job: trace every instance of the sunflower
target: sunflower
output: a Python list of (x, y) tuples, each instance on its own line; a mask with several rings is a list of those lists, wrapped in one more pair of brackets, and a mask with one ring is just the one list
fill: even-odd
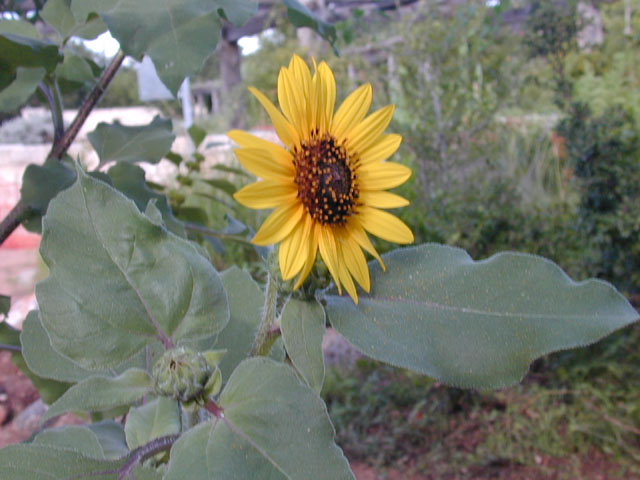
[(294, 288), (298, 288), (309, 274), (319, 251), (341, 295), (343, 286), (356, 304), (358, 300), (354, 279), (367, 293), (370, 289), (369, 271), (363, 249), (377, 259), (384, 270), (384, 264), (368, 237), (367, 232), (388, 241), (405, 244), (413, 242), (413, 233), (402, 221), (382, 209), (408, 206), (408, 200), (384, 190), (401, 185), (411, 176), (411, 170), (404, 165), (386, 161), (398, 148), (402, 139), (400, 135), (383, 133), (392, 118), (394, 106), (388, 105), (366, 116), (372, 101), (372, 88), (370, 84), (362, 85), (349, 95), (335, 113), (336, 83), (332, 72), (326, 63), (314, 64), (313, 76), (305, 62), (294, 54), (288, 67), (282, 67), (278, 76), (277, 93), (281, 111), (263, 94), (254, 88), (248, 88), (266, 110), (283, 147), (239, 130), (229, 131), (228, 136), (241, 147), (234, 150), (241, 165), (261, 179), (244, 187), (233, 196), (242, 204), (253, 209), (276, 208), (266, 219), (253, 239), (254, 244), (263, 246), (280, 242), (279, 265), (284, 281), (298, 276)]

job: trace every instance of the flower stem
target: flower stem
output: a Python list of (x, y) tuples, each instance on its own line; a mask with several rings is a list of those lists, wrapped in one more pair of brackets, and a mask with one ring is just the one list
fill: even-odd
[(251, 352), (251, 356), (266, 356), (270, 351), (273, 344), (277, 338), (278, 334), (274, 334), (274, 325), (276, 314), (278, 295), (278, 281), (277, 258), (274, 250), (269, 255), (268, 262), (267, 285), (266, 283), (265, 302), (262, 317)]

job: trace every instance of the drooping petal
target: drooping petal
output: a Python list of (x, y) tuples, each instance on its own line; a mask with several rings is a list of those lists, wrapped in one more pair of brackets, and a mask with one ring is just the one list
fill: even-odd
[(332, 231), (330, 226), (320, 225), (319, 248), (321, 256), (336, 284), (339, 293), (341, 294), (341, 286), (338, 265), (337, 248), (333, 231)]
[(345, 142), (350, 153), (355, 155), (359, 152), (364, 151), (378, 141), (390, 122), (395, 108), (394, 105), (388, 105), (373, 113), (366, 118), (361, 122), (345, 132)]
[(295, 128), (286, 119), (283, 115), (264, 94), (252, 87), (248, 87), (251, 92), (258, 100), (266, 110), (271, 119), (277, 134), (280, 139), (287, 148), (291, 148), (299, 143), (299, 137)]
[(288, 165), (284, 165), (280, 162), (275, 160), (270, 151), (259, 148), (239, 148), (234, 151), (238, 160), (245, 168), (258, 177), (262, 178), (286, 181), (288, 178), (292, 183), (294, 174)]
[(283, 280), (288, 280), (296, 275), (303, 267), (306, 259), (309, 246), (308, 237), (312, 220), (309, 215), (305, 215), (303, 221), (299, 222), (292, 232), (281, 242), (279, 249), (279, 263)]
[(302, 218), (304, 212), (304, 208), (299, 202), (281, 206), (275, 209), (266, 219), (256, 234), (252, 241), (258, 245), (264, 246), (276, 243), (280, 241), (288, 235)]
[(317, 254), (320, 231), (319, 225), (312, 221), (312, 223), (309, 235), (309, 247), (303, 268), (294, 286), (294, 290), (299, 288), (303, 283), (311, 271), (315, 263)]
[(353, 300), (355, 304), (358, 304), (358, 298), (356, 288), (352, 278), (346, 266), (346, 263), (342, 249), (340, 243), (337, 246), (337, 252), (338, 262), (337, 264), (340, 281), (344, 286), (346, 291)]
[(360, 247), (355, 240), (346, 235), (342, 235), (341, 242), (344, 261), (350, 273), (367, 293), (370, 291), (370, 279), (367, 261)]
[(385, 191), (366, 191), (360, 191), (359, 201), (366, 205), (373, 207), (386, 209), (403, 207), (409, 205), (410, 202), (404, 198), (395, 194)]
[(411, 175), (412, 171), (404, 165), (392, 162), (381, 162), (383, 163), (369, 164), (361, 167), (357, 169), (358, 185), (361, 190), (384, 190), (396, 187), (404, 183)]
[(380, 256), (371, 242), (356, 216), (354, 217), (346, 223), (345, 228), (347, 230), (349, 237), (356, 241), (356, 243), (375, 258), (380, 265), (383, 271), (387, 269)]
[(363, 166), (366, 165), (383, 161), (392, 156), (399, 147), (402, 141), (402, 137), (397, 134), (384, 134), (377, 141), (359, 154), (358, 158), (359, 164)]
[(330, 133), (337, 139), (339, 144), (343, 142), (345, 133), (355, 125), (361, 122), (365, 116), (371, 104), (372, 94), (372, 86), (368, 83), (361, 86), (349, 95), (343, 102), (334, 116), (330, 129)]
[(358, 217), (363, 228), (367, 231), (385, 240), (396, 243), (403, 244), (413, 243), (414, 239), (413, 234), (406, 224), (390, 213), (370, 207), (364, 206), (360, 208)]
[(265, 180), (252, 183), (243, 187), (233, 195), (238, 202), (247, 207), (255, 209), (265, 209), (272, 208), (287, 204), (292, 204), (296, 202), (297, 194), (297, 188), (293, 182), (287, 183), (271, 180)]

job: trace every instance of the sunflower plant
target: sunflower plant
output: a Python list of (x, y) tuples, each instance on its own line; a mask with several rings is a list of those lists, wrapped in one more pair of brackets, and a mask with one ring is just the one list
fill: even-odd
[[(275, 144), (243, 131), (230, 131), (237, 159), (257, 180), (236, 191), (233, 197), (245, 207), (271, 211), (256, 232), (229, 216), (227, 231), (213, 231), (182, 199), (175, 210), (159, 186), (149, 184), (137, 162), (182, 161), (169, 151), (175, 138), (170, 121), (157, 118), (146, 127), (101, 124), (88, 136), (100, 159), (91, 172), (64, 154), (126, 55), (152, 57), (162, 81), (173, 93), (210, 53), (223, 18), (240, 25), (253, 14), (253, 3), (169, 0), (160, 6), (153, 0), (88, 2), (49, 0), (40, 15), (56, 33), (56, 41), (41, 39), (26, 20), (0, 21), (0, 62), (10, 74), (0, 79), (0, 108), (7, 111), (26, 102), (37, 89), (51, 107), (56, 139), (44, 164), (27, 167), (20, 201), (0, 226), (0, 241), (19, 224), (43, 234), (39, 251), (50, 273), (35, 289), (39, 309), (28, 314), (20, 332), (2, 323), (0, 344), (32, 380), (49, 407), (43, 419), (47, 427), (62, 413), (76, 412), (86, 424), (42, 429), (26, 442), (0, 449), (0, 473), (7, 479), (335, 479), (355, 478), (335, 438), (321, 395), (324, 377), (322, 338), (329, 325), (367, 356), (465, 388), (501, 388), (518, 382), (538, 355), (591, 343), (637, 320), (637, 313), (613, 287), (598, 280), (575, 283), (552, 262), (530, 255), (507, 252), (476, 262), (462, 250), (436, 244), (414, 245), (411, 229), (387, 210), (406, 206), (407, 200), (389, 191), (409, 179), (410, 169), (392, 160), (403, 139), (386, 131), (395, 109), (391, 104), (369, 114), (373, 89), (368, 83), (359, 87), (334, 111), (338, 94), (332, 70), (324, 61), (310, 66), (295, 54), (277, 77), (277, 105), (257, 90), (251, 89), (272, 120), (279, 142)], [(66, 43), (72, 35), (94, 36), (108, 28), (124, 49), (95, 79), (89, 62), (66, 51)], [(61, 122), (60, 86), (82, 64), (91, 92), (69, 128)], [(256, 250), (252, 273), (237, 266), (217, 271), (203, 237), (216, 239), (216, 248), (235, 241)], [(299, 3), (284, 0), (294, 23), (313, 27), (331, 41), (333, 30)], [(405, 246), (379, 256), (369, 236)], [(196, 162), (185, 182), (198, 182), (201, 162)], [(189, 131), (196, 146), (205, 139), (202, 130)], [(207, 180), (231, 193), (234, 185)], [(10, 300), (2, 296), (0, 306), (5, 314)]]

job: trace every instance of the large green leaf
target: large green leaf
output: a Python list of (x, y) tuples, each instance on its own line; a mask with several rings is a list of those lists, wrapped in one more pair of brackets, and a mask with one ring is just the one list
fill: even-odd
[(0, 68), (5, 69), (10, 72), (15, 72), (18, 67), (23, 67), (36, 68), (43, 67), (46, 71), (50, 72), (54, 70), (56, 66), (63, 58), (59, 51), (57, 46), (51, 43), (26, 36), (18, 35), (10, 33), (0, 34)]
[(109, 169), (108, 173), (112, 180), (112, 186), (120, 191), (135, 202), (141, 212), (144, 212), (150, 200), (155, 200), (156, 208), (162, 213), (162, 218), (168, 229), (177, 235), (183, 237), (185, 236), (183, 224), (174, 216), (167, 199), (164, 195), (154, 192), (147, 184), (145, 178), (145, 171), (137, 165), (123, 162), (119, 162)]
[(0, 91), (0, 112), (10, 112), (17, 109), (26, 103), (36, 90), (46, 74), (46, 70), (42, 67), (30, 68), (18, 67), (16, 73), (16, 78), (5, 88)]
[[(119, 470), (125, 463), (125, 459), (113, 461), (90, 458), (78, 452), (49, 445), (17, 444), (0, 449), (0, 471), (3, 479), (12, 480), (75, 480), (93, 478), (104, 480), (118, 480)], [(134, 468), (131, 477), (140, 480), (159, 480), (163, 478), (162, 474), (150, 468), (138, 466)]]
[(140, 162), (157, 163), (168, 153), (175, 138), (173, 133), (171, 120), (156, 116), (149, 125), (141, 126), (125, 126), (117, 122), (112, 124), (100, 123), (93, 132), (88, 134), (89, 140), (100, 158), (100, 165), (113, 161), (120, 162)]
[(264, 304), (264, 295), (262, 290), (247, 272), (241, 270), (234, 266), (221, 274), (222, 280), (227, 292), (231, 317), (227, 326), (218, 336), (215, 348), (227, 350), (219, 365), (224, 381), (228, 380), (232, 372), (242, 360), (246, 358), (250, 352), (254, 340)]
[(325, 331), (325, 311), (315, 300), (309, 301), (303, 301), (292, 298), (284, 307), (281, 317), (281, 330), (286, 350), (292, 362), (310, 386), (319, 393), (322, 387), (325, 372), (322, 348), (322, 341)]
[[(349, 466), (339, 447), (334, 442), (334, 432), (324, 404), (317, 394), (301, 382), (289, 366), (264, 358), (252, 358), (242, 362), (233, 373), (219, 399), (219, 403), (224, 410), (224, 421), (219, 421), (210, 436), (207, 448), (207, 463), (212, 478), (263, 478), (262, 476), (254, 477), (250, 469), (252, 465), (266, 465), (265, 460), (291, 480), (322, 479), (332, 480), (353, 479)], [(231, 452), (236, 441), (238, 446), (236, 453)]]
[(79, 170), (77, 182), (53, 200), (43, 221), (43, 235), (40, 248), (41, 254), (50, 271), (50, 276), (35, 287), (40, 311), (40, 318), (54, 349), (87, 369), (96, 370), (115, 367), (147, 346), (161, 341), (165, 344), (208, 337), (220, 331), (228, 323), (229, 313), (225, 291), (216, 270), (189, 242), (176, 236), (150, 221), (133, 202), (114, 189)]
[(7, 33), (35, 39), (40, 38), (39, 32), (33, 24), (25, 20), (19, 19), (10, 19), (0, 18), (0, 34)]
[(125, 429), (126, 438), (128, 446), (132, 450), (160, 437), (179, 433), (181, 429), (181, 412), (177, 401), (166, 397), (159, 397), (142, 406), (131, 409), (128, 414)]
[(45, 430), (37, 435), (33, 441), (34, 445), (50, 446), (56, 448), (66, 450), (70, 450), (91, 458), (104, 459), (105, 457), (103, 449), (98, 437), (95, 433), (85, 426), (65, 426), (58, 428)]
[(118, 459), (128, 455), (129, 451), (127, 447), (124, 430), (121, 423), (111, 420), (106, 420), (100, 422), (86, 425), (85, 427), (91, 430), (96, 436), (103, 450), (104, 458), (109, 459)]
[(324, 296), (328, 315), (333, 327), (362, 352), (376, 359), (426, 374), (452, 385), (485, 389), (505, 387), (516, 383), (525, 375), (531, 360), (547, 353), (589, 344), (638, 319), (638, 315), (623, 296), (607, 283), (596, 280), (575, 283), (556, 265), (543, 258), (519, 253), (503, 253), (475, 263), (463, 249), (428, 244), (417, 247), (397, 250), (383, 256), (388, 269), (384, 274), (377, 264), (371, 264), (371, 293), (361, 295), (357, 306), (348, 298), (329, 293)]
[(49, 408), (44, 417), (43, 421), (69, 411), (82, 411), (97, 412), (109, 410), (120, 406), (124, 406), (134, 403), (152, 390), (153, 382), (148, 373), (139, 369), (131, 369), (116, 377), (92, 376), (78, 383), (72, 387)]
[(56, 30), (60, 37), (61, 43), (64, 43), (69, 37), (74, 36), (80, 37), (86, 39), (94, 39), (106, 30), (106, 26), (102, 20), (96, 15), (86, 17), (85, 19), (79, 20), (74, 16), (71, 10), (71, 0), (48, 0), (44, 8), (39, 12), (42, 19)]
[(224, 17), (236, 26), (241, 26), (244, 24), (256, 14), (258, 10), (258, 2), (250, 0), (216, 0), (223, 11)]
[(220, 36), (221, 24), (217, 11), (223, 5), (211, 0), (168, 0), (161, 2), (154, 0), (82, 0), (73, 0), (72, 9), (78, 18), (91, 12), (97, 12), (108, 26), (111, 33), (119, 42), (124, 52), (136, 58), (141, 58), (144, 53), (150, 56), (162, 81), (172, 93), (176, 94), (185, 77), (192, 75), (200, 69), (204, 61), (215, 48)]
[(182, 480), (186, 478), (193, 480), (208, 480), (212, 478), (209, 474), (206, 458), (206, 452), (208, 439), (214, 427), (211, 422), (203, 422), (188, 431), (177, 440), (172, 447), (169, 465), (164, 480)]

